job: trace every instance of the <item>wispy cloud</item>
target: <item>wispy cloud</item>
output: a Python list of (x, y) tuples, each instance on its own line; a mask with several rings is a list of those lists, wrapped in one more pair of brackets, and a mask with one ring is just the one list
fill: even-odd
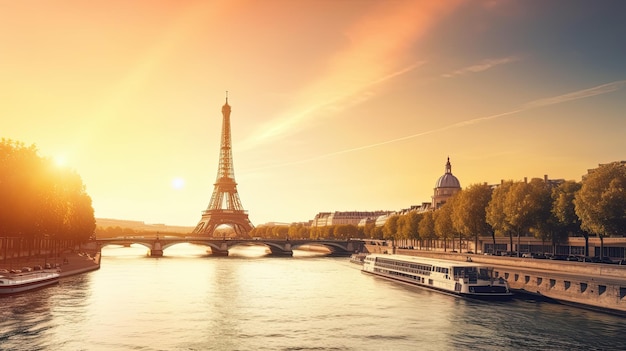
[(262, 143), (304, 128), (314, 121), (323, 121), (319, 117), (320, 112), (330, 110), (335, 111), (364, 101), (373, 96), (368, 89), (381, 86), (391, 80), (414, 70), (422, 65), (425, 61), (417, 60), (407, 64), (408, 52), (420, 38), (424, 37), (433, 26), (444, 16), (458, 6), (459, 1), (449, 1), (430, 0), (387, 3), (374, 6), (367, 15), (344, 29), (347, 44), (330, 57), (320, 58), (327, 61), (327, 68), (326, 72), (294, 94), (293, 109), (282, 114), (269, 123), (252, 138), (240, 144), (246, 148), (252, 148)]
[(477, 73), (485, 71), (497, 66), (507, 64), (521, 60), (521, 57), (515, 56), (508, 56), (510, 57), (498, 58), (486, 59), (477, 64), (476, 64), (456, 70), (450, 73), (443, 74), (442, 77), (447, 78), (474, 73)]
[(608, 83), (585, 89), (552, 97), (544, 98), (531, 101), (522, 105), (518, 108), (508, 111), (496, 114), (471, 119), (459, 122), (439, 128), (412, 134), (392, 139), (325, 154), (302, 160), (257, 168), (255, 170), (281, 167), (301, 164), (333, 157), (344, 154), (373, 148), (412, 139), (423, 136), (460, 128), (502, 118), (508, 116), (529, 110), (586, 98), (614, 92), (623, 88), (626, 84), (626, 80), (620, 80), (614, 82)]
[(409, 65), (398, 70), (376, 78), (372, 81), (364, 82), (348, 90), (341, 90), (342, 94), (326, 95), (324, 99), (316, 103), (310, 103), (304, 108), (285, 113), (282, 117), (275, 119), (262, 130), (256, 134), (253, 140), (245, 141), (242, 143), (243, 149), (250, 148), (256, 145), (260, 142), (280, 136), (304, 127), (304, 123), (311, 117), (324, 110), (331, 110), (336, 113), (350, 106), (364, 102), (373, 96), (372, 92), (368, 90), (387, 81), (416, 69), (425, 62), (421, 61)]
[(621, 80), (581, 90), (553, 97), (535, 100), (524, 105), (524, 109), (528, 109), (557, 104), (569, 101), (610, 93), (619, 90), (626, 84), (626, 80)]

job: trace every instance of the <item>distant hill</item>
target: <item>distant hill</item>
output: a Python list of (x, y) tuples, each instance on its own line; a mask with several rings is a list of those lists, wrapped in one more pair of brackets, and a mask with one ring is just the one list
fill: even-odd
[(193, 231), (194, 227), (180, 226), (174, 226), (163, 224), (147, 224), (143, 221), (123, 220), (103, 218), (96, 218), (96, 226), (104, 228), (111, 227), (116, 227), (132, 229), (138, 231), (153, 231), (160, 232), (185, 233), (189, 233)]

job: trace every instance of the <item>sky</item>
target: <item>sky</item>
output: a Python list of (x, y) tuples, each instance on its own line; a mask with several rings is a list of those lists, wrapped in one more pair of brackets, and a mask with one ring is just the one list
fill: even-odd
[(582, 175), (599, 164), (626, 159), (626, 1), (536, 0), (531, 1), (459, 0), (266, 0), (182, 1), (73, 0), (0, 0), (0, 137), (35, 145), (42, 157), (49, 157), (79, 173), (93, 202), (96, 217), (144, 221), (150, 224), (195, 226), (210, 202), (218, 169), (222, 113), (227, 90), (231, 114), (232, 154), (239, 197), (253, 224), (310, 221), (318, 212), (398, 210), (430, 201), (437, 179), (444, 174), (447, 157), (463, 189), (473, 184), (541, 177), (581, 181)]

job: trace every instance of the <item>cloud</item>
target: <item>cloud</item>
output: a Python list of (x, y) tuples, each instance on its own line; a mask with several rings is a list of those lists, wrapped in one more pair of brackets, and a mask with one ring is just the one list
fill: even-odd
[(521, 58), (516, 56), (509, 56), (509, 57), (490, 59), (486, 59), (477, 64), (462, 68), (454, 71), (450, 73), (443, 74), (442, 77), (447, 78), (451, 78), (457, 76), (469, 74), (482, 72), (490, 69), (494, 67), (514, 62), (521, 60)]
[(327, 68), (325, 72), (293, 94), (294, 98), (293, 108), (273, 120), (250, 139), (242, 143), (245, 148), (252, 148), (262, 143), (307, 127), (307, 123), (323, 122), (323, 118), (318, 118), (321, 111), (335, 111), (362, 102), (374, 96), (369, 89), (375, 86), (379, 87), (385, 83), (399, 76), (409, 73), (424, 64), (423, 60), (409, 59), (409, 53), (419, 39), (425, 36), (432, 27), (444, 16), (458, 6), (459, 1), (447, 1), (429, 0), (427, 1), (412, 1), (377, 4), (363, 17), (344, 28), (345, 45), (330, 56), (319, 60), (325, 60)]
[(537, 108), (539, 107), (552, 105), (594, 96), (610, 93), (619, 90), (626, 84), (626, 80), (621, 80), (581, 90), (553, 97), (535, 100), (524, 105), (524, 109)]
[(412, 134), (396, 138), (352, 148), (337, 151), (302, 160), (256, 168), (259, 169), (265, 169), (296, 165), (329, 158), (344, 154), (373, 148), (412, 139), (426, 135), (432, 134), (486, 122), (492, 120), (501, 118), (529, 110), (548, 106), (609, 93), (622, 89), (626, 84), (626, 80), (620, 80), (573, 92), (551, 97), (534, 100), (524, 104), (519, 108), (496, 114), (470, 119), (439, 128)]

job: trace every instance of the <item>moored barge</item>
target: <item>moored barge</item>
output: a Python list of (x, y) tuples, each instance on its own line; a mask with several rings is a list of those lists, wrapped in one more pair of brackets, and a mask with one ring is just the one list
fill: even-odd
[(493, 268), (477, 263), (425, 258), (414, 256), (379, 254), (370, 254), (365, 257), (362, 272), (371, 274), (413, 285), (430, 289), (457, 296), (490, 300), (503, 300), (510, 299), (513, 295), (509, 289), (508, 283), (501, 277), (496, 279), (493, 274)]
[(61, 275), (56, 271), (45, 271), (28, 272), (24, 273), (8, 274), (4, 273), (0, 275), (0, 296), (5, 295), (10, 295), (41, 288), (49, 285), (58, 284)]

